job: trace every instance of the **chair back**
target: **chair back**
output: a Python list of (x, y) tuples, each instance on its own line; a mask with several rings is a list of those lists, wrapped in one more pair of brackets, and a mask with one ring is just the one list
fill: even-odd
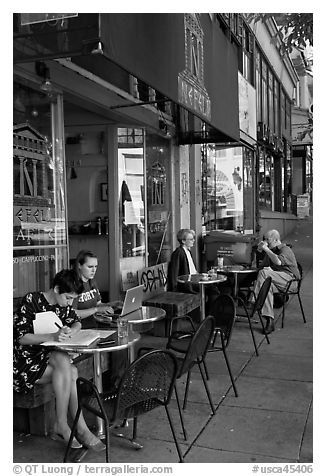
[(214, 331), (214, 318), (211, 316), (207, 316), (201, 323), (196, 331), (192, 337), (185, 355), (180, 369), (178, 375), (182, 375), (190, 370), (198, 361), (202, 362), (205, 357), (213, 335)]
[(252, 315), (254, 315), (256, 311), (257, 312), (261, 312), (262, 308), (264, 304), (269, 291), (272, 283), (272, 279), (273, 278), (270, 277), (266, 278), (260, 289), (257, 297), (252, 311)]
[(235, 320), (236, 316), (236, 307), (235, 303), (233, 299), (230, 295), (224, 294), (220, 294), (217, 298), (214, 304), (213, 310), (213, 314), (215, 325), (215, 330), (219, 328), (221, 332), (221, 336), (223, 339), (226, 347), (230, 341)]
[(132, 418), (152, 410), (156, 407), (162, 405), (166, 405), (169, 403), (172, 393), (177, 371), (177, 362), (173, 353), (167, 350), (154, 350), (143, 355), (133, 362), (127, 370), (122, 378), (117, 391), (115, 411), (112, 420)]
[(300, 277), (298, 280), (298, 288), (297, 286), (298, 293), (300, 291), (302, 278), (303, 278), (303, 270), (302, 265), (298, 262), (297, 261), (297, 266), (299, 271)]

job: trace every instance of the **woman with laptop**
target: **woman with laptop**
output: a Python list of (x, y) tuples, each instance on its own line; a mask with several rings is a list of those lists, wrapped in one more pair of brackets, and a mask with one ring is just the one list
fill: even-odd
[(96, 255), (92, 252), (88, 250), (81, 250), (77, 255), (74, 265), (74, 269), (81, 282), (81, 290), (73, 304), (77, 314), (82, 321), (82, 328), (84, 329), (97, 327), (94, 315), (98, 312), (113, 314), (116, 311), (108, 304), (102, 303), (101, 296), (95, 277), (98, 265), (98, 260)]
[[(67, 341), (70, 337), (79, 332), (81, 327), (80, 320), (72, 307), (72, 302), (77, 296), (79, 289), (79, 284), (74, 271), (65, 269), (55, 275), (51, 289), (44, 292), (30, 292), (23, 297), (20, 305), (14, 315), (14, 332), (13, 387), (16, 392), (27, 393), (36, 385), (52, 383), (56, 400), (54, 432), (50, 437), (67, 443), (71, 432), (68, 422), (68, 409), (73, 420), (78, 406), (76, 383), (78, 375), (76, 367), (70, 362), (70, 356), (66, 352), (54, 350), (50, 347), (42, 347), (42, 343), (46, 341), (62, 342)], [(97, 451), (105, 450), (105, 445), (90, 431), (83, 417), (78, 420), (77, 438), (73, 439), (72, 448), (80, 448), (84, 445)], [(36, 321), (43, 321), (42, 329), (39, 323), (35, 326)], [(52, 324), (48, 322), (52, 316)]]
[[(97, 328), (98, 326), (94, 316), (97, 312), (112, 314), (117, 313), (117, 309), (107, 304), (102, 303), (101, 296), (98, 285), (95, 279), (95, 275), (98, 267), (98, 261), (97, 257), (92, 251), (86, 250), (81, 250), (77, 255), (74, 265), (74, 269), (81, 282), (81, 289), (73, 304), (74, 309), (81, 320), (82, 329)], [(103, 373), (103, 386), (110, 388), (116, 387), (128, 365), (128, 350), (122, 350), (119, 352), (115, 352), (109, 355), (109, 369)], [(110, 324), (109, 318), (107, 323)]]

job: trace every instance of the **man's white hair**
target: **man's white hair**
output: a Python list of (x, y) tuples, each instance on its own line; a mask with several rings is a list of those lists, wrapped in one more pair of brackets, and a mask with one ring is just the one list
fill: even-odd
[(268, 237), (273, 239), (276, 240), (280, 241), (280, 232), (279, 234), (278, 230), (272, 229), (274, 230), (269, 230), (266, 234), (266, 238), (268, 235)]

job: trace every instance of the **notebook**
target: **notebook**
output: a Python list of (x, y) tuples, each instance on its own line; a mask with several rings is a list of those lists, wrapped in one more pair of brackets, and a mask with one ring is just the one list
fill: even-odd
[(140, 285), (127, 290), (126, 293), (121, 313), (122, 314), (119, 315), (124, 316), (141, 308), (142, 306), (143, 294), (144, 286)]
[(57, 332), (58, 330), (57, 323), (61, 328), (63, 324), (59, 317), (52, 311), (46, 311), (35, 314), (35, 319), (33, 323), (34, 334), (41, 334)]
[(63, 342), (53, 341), (47, 341), (42, 343), (41, 345), (46, 346), (58, 346), (63, 347), (65, 346), (70, 347), (74, 346), (79, 347), (86, 347), (90, 345), (96, 341), (100, 339), (105, 339), (117, 331), (109, 330), (87, 329), (82, 329), (77, 333), (67, 340)]

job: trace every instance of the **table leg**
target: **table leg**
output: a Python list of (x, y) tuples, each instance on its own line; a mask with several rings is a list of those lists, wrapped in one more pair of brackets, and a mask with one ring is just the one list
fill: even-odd
[[(131, 442), (134, 447), (138, 449), (142, 449), (143, 445), (134, 439), (133, 435), (132, 438), (128, 438), (124, 433), (118, 432), (120, 433), (115, 433), (115, 436), (122, 438), (127, 439)], [(135, 353), (134, 344), (133, 344), (128, 348), (128, 352), (129, 362), (132, 363), (135, 359)], [(129, 423), (127, 419), (125, 419), (120, 426), (120, 428), (127, 428), (129, 427)]]
[(199, 284), (200, 288), (200, 293), (201, 303), (200, 307), (201, 315), (201, 320), (203, 321), (205, 318), (205, 289), (204, 284), (201, 283)]
[(238, 285), (237, 280), (238, 274), (236, 273), (234, 273), (234, 298), (236, 301), (237, 297)]
[(128, 353), (129, 363), (132, 363), (135, 359), (135, 353), (134, 344), (132, 345), (128, 348)]
[[(102, 379), (101, 358), (101, 357), (100, 353), (96, 352), (94, 352), (93, 356), (94, 378), (94, 382), (100, 394), (103, 390)], [(104, 423), (101, 417), (96, 417), (96, 435), (100, 438), (104, 438), (105, 436)]]

